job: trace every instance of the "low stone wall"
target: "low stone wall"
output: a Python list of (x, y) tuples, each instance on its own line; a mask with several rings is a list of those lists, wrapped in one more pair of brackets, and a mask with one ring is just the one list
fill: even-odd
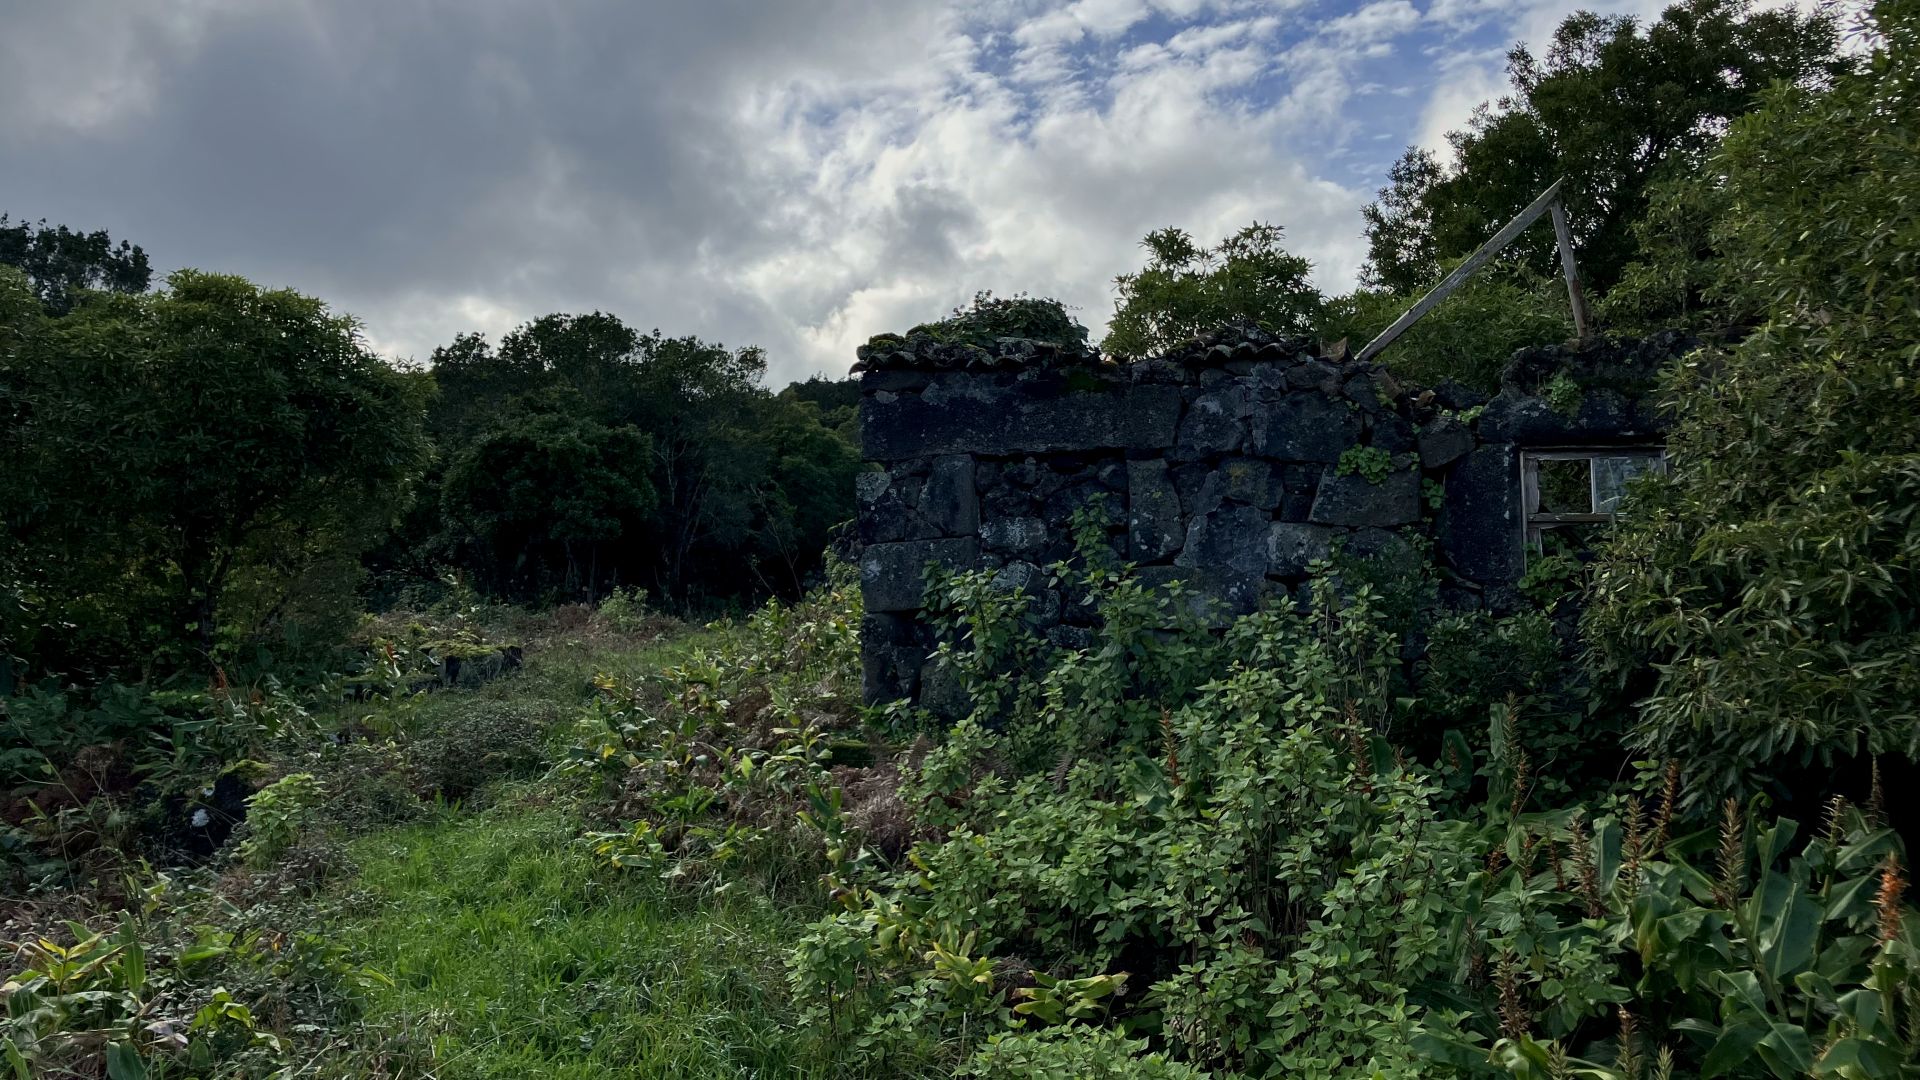
[[(859, 562), (865, 603), (865, 693), (872, 702), (918, 697), (933, 636), (920, 615), (926, 567), (993, 568), (1007, 587), (1031, 594), (1030, 617), (1051, 640), (1068, 648), (1085, 642), (1088, 612), (1047, 587), (1044, 566), (1071, 555), (1070, 519), (1098, 498), (1110, 515), (1109, 543), (1149, 581), (1184, 580), (1234, 614), (1301, 593), (1309, 563), (1333, 553), (1404, 564), (1432, 557), (1443, 571), (1443, 601), (1453, 607), (1510, 609), (1525, 565), (1517, 461), (1520, 447), (1658, 442), (1663, 425), (1635, 391), (1682, 339), (1522, 352), (1507, 367), (1512, 383), (1490, 401), (1452, 384), (1428, 390), (1402, 386), (1383, 367), (1320, 356), (1305, 343), (1243, 329), (1199, 340), (1173, 355), (1124, 365), (1038, 342), (1004, 339), (990, 349), (914, 339), (880, 339), (861, 350), (861, 433), (866, 457), (882, 468), (858, 477)], [(1557, 411), (1538, 393), (1560, 372), (1587, 387)]]

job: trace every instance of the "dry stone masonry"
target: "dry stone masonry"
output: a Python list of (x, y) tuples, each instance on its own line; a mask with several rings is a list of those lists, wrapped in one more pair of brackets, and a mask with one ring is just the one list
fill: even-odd
[[(1525, 564), (1516, 465), (1520, 448), (1657, 443), (1663, 425), (1641, 395), (1654, 368), (1686, 342), (1676, 335), (1590, 347), (1524, 350), (1509, 363), (1503, 391), (1490, 401), (1454, 384), (1424, 390), (1401, 385), (1382, 367), (1319, 355), (1307, 342), (1241, 327), (1200, 339), (1167, 356), (1122, 365), (1082, 349), (1004, 338), (990, 348), (884, 335), (860, 350), (862, 439), (866, 457), (880, 468), (858, 477), (859, 564), (867, 615), (863, 626), (865, 695), (873, 702), (938, 696), (922, 679), (934, 640), (920, 612), (927, 566), (993, 570), (1005, 587), (1030, 593), (1030, 617), (1053, 642), (1069, 647), (1086, 642), (1088, 611), (1049, 588), (1045, 566), (1071, 556), (1070, 522), (1076, 510), (1101, 500), (1108, 514), (1110, 544), (1148, 582), (1184, 581), (1231, 614), (1301, 597), (1310, 564), (1334, 554), (1413, 567), (1431, 557), (1441, 570), (1444, 603), (1510, 609)], [(1578, 381), (1578, 398), (1542, 396), (1551, 381), (1564, 374)]]

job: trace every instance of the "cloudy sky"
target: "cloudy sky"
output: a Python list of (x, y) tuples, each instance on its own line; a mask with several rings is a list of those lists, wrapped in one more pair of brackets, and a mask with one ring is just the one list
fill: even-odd
[(295, 287), (358, 315), (378, 349), (419, 361), (460, 330), (499, 332), (548, 311), (608, 310), (639, 326), (768, 348), (774, 381), (845, 369), (866, 336), (937, 316), (980, 289), (1060, 296), (1098, 333), (1112, 309), (1111, 277), (1139, 265), (1138, 238), (1154, 227), (1180, 224), (1208, 242), (1254, 219), (1280, 223), (1328, 290), (1350, 287), (1363, 253), (1358, 212), (1407, 143), (1431, 144), (1501, 86), (1502, 52), (1515, 39), (1539, 43), (1575, 7), (1649, 15), (1658, 0), (986, 0), (35, 0), (0, 0), (0, 212), (112, 233), (144, 245), (161, 271), (195, 265)]

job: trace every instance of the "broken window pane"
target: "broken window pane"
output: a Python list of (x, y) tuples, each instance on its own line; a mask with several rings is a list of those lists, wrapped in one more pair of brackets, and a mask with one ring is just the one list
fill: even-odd
[(1572, 458), (1568, 459), (1545, 459), (1538, 462), (1538, 504), (1532, 512), (1554, 514), (1582, 514), (1591, 512), (1591, 484), (1588, 458)]
[(1642, 455), (1597, 457), (1592, 459), (1592, 510), (1597, 513), (1615, 513), (1628, 481), (1650, 470), (1664, 472), (1665, 466), (1664, 459), (1653, 455)]

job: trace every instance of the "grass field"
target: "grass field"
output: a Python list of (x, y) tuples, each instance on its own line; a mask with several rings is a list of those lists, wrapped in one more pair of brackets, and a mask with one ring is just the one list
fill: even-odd
[[(776, 901), (744, 881), (719, 894), (709, 889), (676, 892), (650, 874), (612, 870), (593, 859), (577, 781), (548, 777), (489, 790), (481, 810), (446, 805), (419, 822), (360, 836), (348, 849), (357, 873), (338, 883), (327, 935), (348, 945), (358, 960), (392, 981), (371, 991), (353, 1051), (396, 1075), (446, 1078), (754, 1077), (835, 1078), (861, 1075), (859, 1069), (837, 1058), (835, 1044), (794, 1022), (783, 970), (788, 949), (821, 910), (820, 901)], [(527, 671), (477, 692), (481, 696), (552, 707), (563, 731), (594, 671), (652, 671), (680, 660), (706, 636), (691, 630), (636, 650), (552, 647), (530, 654)], [(435, 709), (458, 709), (466, 693), (454, 692), (431, 702)]]
[(429, 823), (364, 838), (352, 850), (361, 871), (346, 921), (333, 931), (393, 981), (370, 1001), (369, 1025), (430, 1054), (442, 1078), (841, 1076), (810, 1041), (785, 1022), (783, 948), (808, 918), (807, 911), (778, 912), (768, 900), (748, 894), (693, 902), (671, 899), (656, 882), (612, 878), (591, 865), (577, 818), (564, 809), (508, 799), (491, 811), (469, 815), (449, 813)]

